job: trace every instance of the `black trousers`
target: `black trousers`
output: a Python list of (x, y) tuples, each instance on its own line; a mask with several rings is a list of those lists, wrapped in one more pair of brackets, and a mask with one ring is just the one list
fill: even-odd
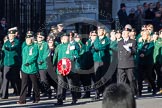
[(162, 87), (162, 65), (158, 63), (157, 63), (155, 64), (154, 65), (154, 70), (156, 71), (157, 77), (157, 85), (158, 89), (161, 89)]
[(90, 92), (91, 88), (90, 90), (91, 84), (91, 74), (81, 74), (79, 75), (80, 79), (82, 86), (83, 84), (84, 90), (86, 93), (86, 95), (90, 96)]
[(40, 87), (42, 91), (42, 92), (51, 94), (51, 90), (48, 82), (47, 75), (47, 70), (39, 70), (40, 82), (40, 86), (42, 87)]
[(117, 83), (126, 83), (130, 85), (133, 95), (134, 94), (136, 93), (135, 89), (136, 90), (135, 78), (134, 73), (134, 68), (118, 68), (117, 77)]
[(38, 86), (37, 75), (35, 74), (27, 74), (23, 72), (21, 72), (22, 76), (22, 83), (20, 96), (19, 101), (24, 102), (26, 102), (26, 96), (28, 83), (29, 77), (32, 83), (34, 94), (33, 98), (35, 99), (33, 100), (38, 100), (39, 102), (40, 98), (39, 87)]
[(139, 70), (138, 81), (138, 86), (139, 92), (141, 95), (142, 89), (143, 87), (142, 82), (145, 78), (148, 79), (148, 80), (152, 87), (154, 93), (156, 90), (156, 88), (153, 75), (153, 70), (152, 72), (153, 68), (153, 65), (140, 65), (138, 66)]
[(40, 80), (42, 82), (48, 83), (47, 76), (47, 71), (45, 70), (39, 70)]
[(47, 73), (47, 77), (49, 85), (49, 86), (53, 86), (55, 90), (56, 88), (57, 90), (57, 75), (53, 67), (51, 66), (50, 68), (48, 65)]
[(2, 98), (8, 98), (8, 93), (9, 81), (12, 82), (12, 86), (14, 86), (14, 88), (16, 91), (15, 92), (19, 94), (20, 93), (21, 85), (21, 81), (20, 77), (19, 68), (18, 67), (10, 66), (12, 67), (4, 66), (3, 79), (1, 90), (2, 96)]
[(0, 87), (1, 89), (2, 81), (2, 72), (0, 70)]
[[(73, 73), (71, 74), (70, 74), (66, 76), (58, 75), (58, 85), (57, 90), (58, 88), (57, 93), (57, 97), (58, 101), (62, 101), (64, 99), (64, 95), (65, 95), (67, 89), (70, 88), (72, 96), (72, 100), (77, 100), (77, 96), (78, 98), (77, 94), (78, 90), (77, 87), (79, 87), (79, 86), (78, 82), (79, 83), (78, 79), (79, 81), (78, 74), (74, 73)], [(66, 79), (67, 81), (69, 83), (66, 83)]]
[(47, 66), (48, 64), (47, 71), (47, 78), (50, 86), (53, 86), (57, 91), (57, 75), (55, 71), (56, 71), (53, 66), (52, 60), (53, 58), (53, 56), (49, 56), (47, 59)]
[(97, 84), (97, 81), (98, 83), (103, 76), (104, 76), (108, 69), (109, 65), (108, 63), (100, 62), (94, 62), (94, 74), (93, 78), (95, 85), (96, 89), (95, 87), (96, 91), (96, 92), (99, 96), (100, 92), (102, 94), (105, 88), (105, 86), (106, 82), (102, 82), (101, 80), (100, 84)]

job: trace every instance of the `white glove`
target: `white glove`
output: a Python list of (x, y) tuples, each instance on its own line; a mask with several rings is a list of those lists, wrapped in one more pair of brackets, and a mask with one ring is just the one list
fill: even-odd
[(129, 52), (131, 52), (131, 50), (128, 44), (122, 46)]

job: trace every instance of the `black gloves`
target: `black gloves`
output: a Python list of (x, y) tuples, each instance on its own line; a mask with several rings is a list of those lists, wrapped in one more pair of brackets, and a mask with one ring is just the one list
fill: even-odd
[(95, 52), (98, 52), (99, 50), (95, 48), (94, 47)]
[(9, 51), (11, 49), (9, 47), (5, 46), (5, 49)]
[(29, 66), (29, 63), (26, 63), (25, 66)]

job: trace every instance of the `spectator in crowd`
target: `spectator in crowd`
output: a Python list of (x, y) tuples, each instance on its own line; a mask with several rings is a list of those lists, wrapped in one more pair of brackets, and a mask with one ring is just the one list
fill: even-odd
[(62, 24), (57, 24), (57, 35), (55, 39), (55, 40), (57, 43), (61, 43), (61, 38), (60, 40), (61, 35), (65, 33), (66, 32), (64, 28), (64, 25)]
[(144, 1), (143, 5), (143, 9), (144, 15), (145, 18), (145, 13), (147, 9), (148, 11), (149, 6), (146, 1), (145, 3)]
[(162, 15), (162, 7), (160, 7), (159, 10), (161, 13)]
[(119, 21), (122, 28), (124, 28), (125, 25), (128, 24), (128, 17), (126, 11), (126, 7), (124, 3), (121, 3), (120, 8), (120, 9), (117, 14), (118, 14)]
[(130, 11), (128, 18), (130, 26), (131, 25), (134, 29), (136, 20), (135, 15), (135, 9), (133, 7)]
[(144, 1), (143, 6), (145, 12), (149, 7), (146, 1), (145, 3)]
[(136, 18), (135, 26), (136, 24), (135, 28), (137, 31), (137, 33), (139, 33), (141, 28), (144, 23), (144, 10), (143, 10), (141, 5), (139, 5), (138, 4), (137, 9), (135, 12), (135, 20)]
[(136, 103), (133, 95), (131, 91), (131, 90), (128, 85), (120, 83), (121, 84), (113, 84), (109, 86), (106, 88), (104, 93), (103, 96), (102, 108), (136, 108)]
[(155, 16), (154, 11), (153, 7), (154, 8), (153, 3), (152, 2), (151, 4), (150, 2), (149, 7), (145, 12), (145, 19), (147, 20), (146, 23), (147, 24), (152, 24), (152, 21)]
[(160, 7), (160, 2), (158, 2), (157, 1), (156, 6), (154, 9), (155, 13), (157, 11), (159, 11)]
[(153, 20), (154, 31), (158, 32), (162, 27), (162, 22), (161, 13), (162, 12), (159, 11), (155, 12), (155, 18)]
[(0, 22), (0, 41), (2, 45), (3, 43), (3, 39), (7, 34), (8, 28), (7, 23), (5, 18), (2, 18)]

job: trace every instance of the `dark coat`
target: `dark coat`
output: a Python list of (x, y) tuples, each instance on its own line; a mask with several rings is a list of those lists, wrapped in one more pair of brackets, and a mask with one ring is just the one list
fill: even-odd
[[(138, 45), (137, 50), (138, 48), (137, 55), (137, 59), (138, 61), (137, 60), (138, 64), (143, 65), (153, 65), (154, 62), (153, 61), (154, 45), (154, 42), (152, 41), (150, 42), (138, 42)], [(140, 57), (141, 54), (144, 54), (144, 57)]]
[(130, 47), (131, 52), (130, 50), (130, 52), (126, 50), (123, 46), (124, 44), (125, 46), (124, 40), (119, 41), (118, 44), (118, 68), (131, 68), (135, 67), (135, 65), (134, 61), (135, 63), (134, 56), (136, 52), (136, 41), (131, 39), (130, 39), (126, 42), (128, 43), (132, 43), (132, 47)]
[(154, 30), (154, 31), (158, 32), (161, 28), (162, 30), (162, 18), (160, 17), (155, 17), (152, 22), (153, 22)]
[(124, 11), (121, 9), (120, 9), (117, 14), (118, 14), (119, 21), (121, 26), (122, 26), (123, 29), (127, 23), (128, 25), (128, 17), (126, 11)]
[(55, 39), (56, 42), (60, 44), (61, 42), (61, 37), (65, 32), (66, 34), (66, 30), (63, 29), (62, 31), (58, 33)]
[(152, 24), (152, 20), (154, 19), (155, 15), (154, 11), (150, 11), (150, 9), (149, 9), (145, 11), (145, 19), (149, 20), (151, 21), (146, 21), (146, 24)]
[(8, 27), (6, 24), (5, 27), (2, 27), (1, 23), (0, 25), (0, 40), (3, 44), (3, 38), (7, 35)]

